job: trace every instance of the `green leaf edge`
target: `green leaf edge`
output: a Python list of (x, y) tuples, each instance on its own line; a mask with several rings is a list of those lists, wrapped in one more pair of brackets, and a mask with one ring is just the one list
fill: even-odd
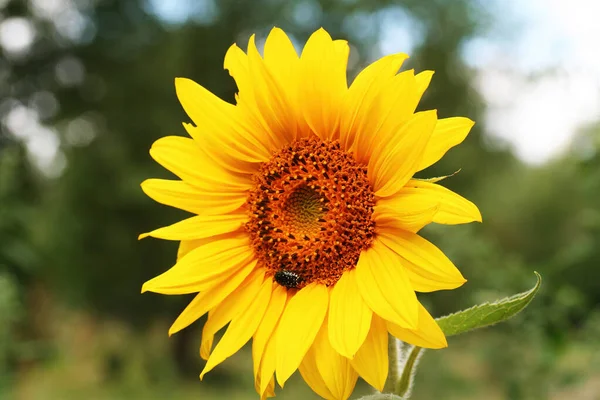
[[(531, 289), (491, 303), (483, 303), (458, 312), (447, 315), (436, 319), (438, 324), (446, 336), (452, 336), (499, 323), (511, 318), (528, 306), (539, 290), (542, 281), (542, 277), (538, 272), (533, 271), (537, 278), (535, 286)], [(486, 307), (490, 307), (490, 313), (496, 311), (500, 310), (507, 305), (515, 307), (514, 310), (508, 310), (505, 315), (492, 322), (486, 322), (479, 325), (476, 324), (462, 329), (455, 320), (461, 319), (473, 312)], [(464, 325), (464, 321), (460, 321), (460, 324)]]

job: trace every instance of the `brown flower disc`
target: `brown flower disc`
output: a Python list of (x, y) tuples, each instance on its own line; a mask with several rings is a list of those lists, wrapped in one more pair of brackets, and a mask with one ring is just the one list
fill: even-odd
[(251, 237), (257, 258), (275, 278), (278, 283), (289, 288), (300, 288), (312, 282), (333, 286), (345, 271), (355, 267), (361, 252), (370, 246), (374, 238), (375, 225), (372, 218), (375, 196), (368, 180), (366, 166), (358, 164), (350, 153), (343, 151), (337, 141), (327, 141), (311, 138), (297, 141), (273, 155), (270, 161), (263, 164), (259, 172), (255, 176), (255, 186), (248, 198), (250, 217), (246, 227)]

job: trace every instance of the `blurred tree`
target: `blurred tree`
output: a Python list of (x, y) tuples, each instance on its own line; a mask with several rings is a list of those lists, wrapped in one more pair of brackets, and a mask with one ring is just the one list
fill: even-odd
[(19, 334), (28, 323), (24, 318), (24, 305), (26, 298), (26, 292), (39, 272), (41, 258), (34, 244), (34, 229), (37, 218), (37, 208), (39, 201), (40, 185), (27, 160), (23, 147), (3, 134), (0, 138), (0, 397), (4, 396), (1, 388), (6, 387), (12, 377), (11, 372), (19, 357), (18, 350), (23, 345), (23, 339), (32, 336)]

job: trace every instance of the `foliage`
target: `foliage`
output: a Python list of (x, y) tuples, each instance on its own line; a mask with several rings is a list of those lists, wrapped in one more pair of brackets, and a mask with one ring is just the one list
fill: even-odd
[(529, 305), (539, 290), (541, 283), (541, 276), (536, 272), (537, 281), (535, 286), (530, 290), (490, 303), (484, 303), (472, 307), (437, 319), (438, 324), (447, 337), (467, 332), (476, 329), (489, 326), (506, 320), (512, 317)]

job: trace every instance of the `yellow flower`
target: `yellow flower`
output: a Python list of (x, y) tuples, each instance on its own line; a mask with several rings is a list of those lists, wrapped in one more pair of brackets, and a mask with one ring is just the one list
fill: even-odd
[[(274, 28), (267, 39), (262, 57), (251, 36), (246, 54), (234, 44), (226, 54), (224, 65), (238, 84), (237, 105), (228, 104), (191, 80), (179, 78), (175, 81), (178, 98), (194, 124), (183, 124), (191, 138), (170, 136), (157, 140), (150, 150), (151, 157), (182, 180), (147, 179), (141, 186), (146, 194), (158, 202), (197, 214), (176, 224), (141, 235), (181, 241), (176, 265), (143, 285), (142, 290), (166, 294), (199, 293), (169, 329), (171, 335), (208, 313), (201, 340), (201, 356), (208, 360), (200, 378), (251, 340), (256, 386), (261, 399), (274, 395), (275, 376), (281, 387), (297, 369), (314, 392), (327, 399), (348, 399), (359, 376), (381, 391), (388, 373), (388, 332), (403, 341), (427, 348), (446, 348), (446, 340), (438, 325), (417, 299), (415, 293), (457, 288), (466, 281), (458, 270), (439, 249), (416, 233), (428, 223), (457, 224), (482, 220), (476, 205), (432, 181), (413, 179), (412, 175), (438, 161), (447, 150), (463, 141), (474, 122), (464, 117), (437, 119), (436, 111), (414, 111), (434, 72), (397, 71), (407, 56), (403, 54), (388, 55), (365, 68), (348, 88), (346, 74), (349, 47), (346, 41), (334, 40), (321, 28), (310, 37), (299, 57), (284, 31)], [(228, 324), (228, 329), (213, 349), (214, 335)]]

